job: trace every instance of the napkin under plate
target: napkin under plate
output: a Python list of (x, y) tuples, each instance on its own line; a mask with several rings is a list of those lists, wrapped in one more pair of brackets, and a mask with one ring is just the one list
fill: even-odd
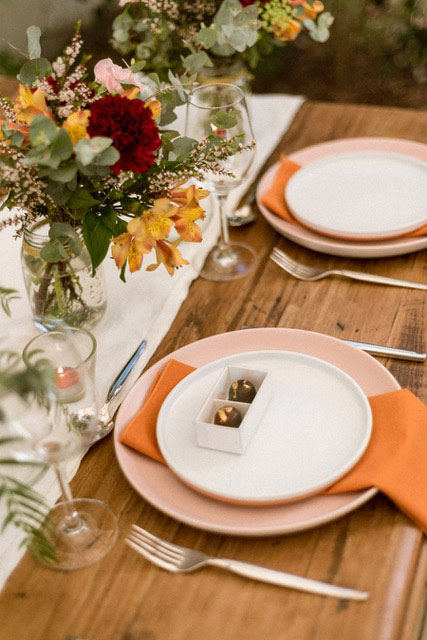
[[(427, 452), (427, 408), (409, 389), (405, 389), (370, 397), (369, 401), (373, 416), (373, 428), (370, 442), (366, 451), (354, 468), (325, 492), (329, 494), (360, 490), (375, 486), (386, 495), (427, 534), (427, 474), (426, 470)], [(156, 441), (156, 424), (158, 412), (165, 398), (178, 382), (196, 368), (175, 360), (170, 360), (154, 382), (143, 406), (129, 423), (120, 438), (121, 442), (163, 463), (165, 462)]]

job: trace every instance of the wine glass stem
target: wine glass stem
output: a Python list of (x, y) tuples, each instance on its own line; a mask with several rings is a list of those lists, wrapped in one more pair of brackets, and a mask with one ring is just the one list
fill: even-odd
[(227, 195), (217, 193), (216, 196), (219, 211), (221, 226), (221, 233), (220, 238), (218, 243), (221, 248), (224, 249), (229, 245), (229, 234), (225, 203), (226, 203)]
[(81, 525), (81, 521), (77, 512), (73, 507), (73, 497), (70, 486), (62, 467), (59, 463), (54, 463), (53, 465), (60, 487), (65, 508), (67, 512), (65, 525), (68, 531), (71, 531), (79, 529)]

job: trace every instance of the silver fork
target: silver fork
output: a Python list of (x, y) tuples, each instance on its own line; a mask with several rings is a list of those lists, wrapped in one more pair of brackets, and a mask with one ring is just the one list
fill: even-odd
[(208, 565), (213, 566), (236, 573), (242, 576), (277, 585), (318, 594), (336, 597), (342, 599), (367, 600), (368, 593), (338, 586), (270, 569), (262, 566), (230, 559), (209, 557), (202, 552), (173, 544), (155, 536), (137, 525), (133, 525), (131, 533), (126, 539), (126, 543), (137, 552), (154, 564), (170, 572), (181, 573), (191, 572)]
[(427, 284), (417, 283), (361, 272), (335, 269), (329, 270), (323, 270), (298, 263), (281, 250), (275, 247), (270, 254), (270, 258), (283, 269), (298, 279), (309, 281), (315, 281), (333, 275), (341, 276), (362, 281), (387, 285), (417, 289), (427, 290)]

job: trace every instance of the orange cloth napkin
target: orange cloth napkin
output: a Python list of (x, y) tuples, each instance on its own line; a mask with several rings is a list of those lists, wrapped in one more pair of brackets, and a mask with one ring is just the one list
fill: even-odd
[[(373, 415), (373, 428), (370, 442), (367, 449), (361, 459), (352, 470), (325, 492), (330, 494), (361, 490), (374, 486), (378, 488), (385, 494), (427, 534), (427, 407), (408, 388), (380, 395), (370, 397), (369, 400)], [(126, 428), (119, 441), (161, 462), (165, 463), (157, 444), (156, 435), (156, 419), (163, 401), (176, 384), (195, 368), (171, 359), (156, 379), (143, 406)]]
[[(291, 214), (287, 206), (284, 195), (285, 186), (294, 173), (296, 173), (302, 166), (290, 160), (285, 156), (281, 156), (280, 165), (270, 187), (265, 193), (262, 198), (262, 202), (267, 208), (287, 221), (294, 224), (300, 224)], [(427, 223), (420, 228), (405, 235), (405, 237), (413, 237), (427, 234)]]

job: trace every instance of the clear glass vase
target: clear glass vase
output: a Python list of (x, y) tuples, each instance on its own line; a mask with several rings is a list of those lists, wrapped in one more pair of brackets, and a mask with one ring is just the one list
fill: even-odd
[(197, 79), (200, 84), (221, 83), (232, 84), (238, 86), (246, 96), (251, 93), (251, 83), (253, 76), (246, 67), (244, 62), (241, 57), (237, 55), (233, 56), (216, 56), (210, 55), (211, 59), (213, 63), (213, 67), (204, 67), (199, 73)]
[(54, 263), (45, 261), (41, 256), (41, 251), (49, 239), (49, 226), (44, 220), (24, 230), (21, 257), (24, 280), (36, 327), (43, 330), (52, 329), (64, 323), (75, 327), (92, 328), (100, 321), (106, 311), (106, 290), (102, 267), (98, 267), (95, 276), (92, 276), (92, 268), (89, 254), (84, 244), (80, 256), (70, 255), (70, 257)]

